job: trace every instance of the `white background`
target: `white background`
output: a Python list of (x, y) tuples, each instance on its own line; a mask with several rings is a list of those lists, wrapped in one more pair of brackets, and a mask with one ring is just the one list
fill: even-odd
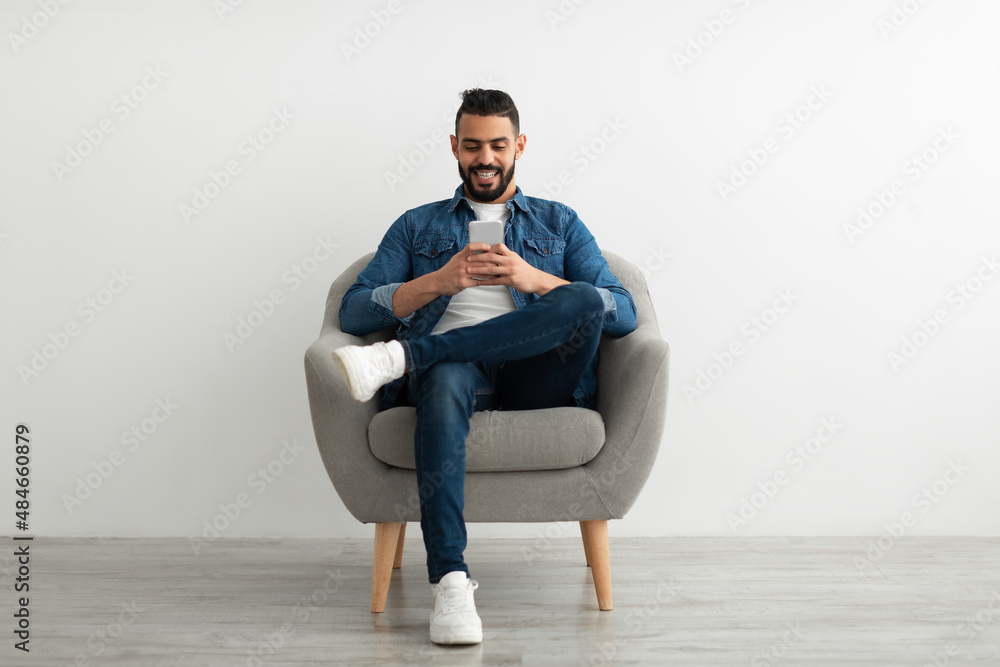
[[(909, 534), (998, 534), (1000, 447), (1000, 283), (986, 262), (998, 256), (1000, 9), (994, 2), (632, 2), (270, 2), (247, 0), (229, 12), (221, 2), (90, 2), (70, 3), (48, 18), (37, 2), (3, 2), (0, 50), (0, 261), (3, 373), (2, 533), (14, 531), (12, 442), (16, 423), (32, 428), (31, 532), (37, 535), (197, 536), (242, 492), (253, 501), (221, 532), (226, 536), (371, 536), (342, 506), (319, 459), (309, 416), (302, 356), (319, 332), (328, 285), (357, 257), (373, 249), (391, 222), (407, 208), (451, 196), (459, 178), (447, 143), (461, 89), (498, 86), (514, 96), (529, 141), (516, 177), (525, 194), (559, 199), (576, 209), (602, 245), (644, 267), (672, 362), (667, 424), (655, 469), (631, 513), (610, 526), (613, 535), (877, 535), (910, 512)], [(231, 159), (241, 170), (187, 221), (181, 212)], [(558, 534), (542, 524), (472, 525), (469, 537)], [(239, 345), (225, 340), (276, 289), (283, 299)], [(801, 468), (785, 455), (815, 436), (826, 418), (840, 426)], [(293, 116), (251, 160), (240, 144), (269, 126), (276, 110)], [(293, 441), (304, 450), (266, 485), (251, 477)], [(848, 234), (860, 207), (874, 207), (896, 179), (898, 194), (860, 234)], [(122, 444), (122, 433), (144, 424), (150, 433), (136, 448)], [(152, 421), (158, 398), (178, 406), (162, 423)], [(783, 314), (768, 311), (781, 290), (794, 296)], [(85, 154), (68, 173), (57, 166), (81, 146)], [(894, 368), (904, 337), (920, 346)], [(337, 248), (312, 261), (319, 238)], [(290, 280), (294, 264), (312, 269), (306, 280)], [(975, 297), (959, 302), (956, 287), (967, 282)], [(736, 341), (744, 352), (727, 363), (724, 352)], [(753, 316), (771, 322), (752, 339)], [(89, 318), (87, 298), (106, 302)], [(116, 270), (131, 277), (124, 288), (111, 278)], [(934, 161), (914, 172), (913, 157)], [(719, 183), (740, 183), (723, 197)], [(107, 118), (113, 131), (94, 134)], [(925, 325), (940, 310), (943, 324)]]

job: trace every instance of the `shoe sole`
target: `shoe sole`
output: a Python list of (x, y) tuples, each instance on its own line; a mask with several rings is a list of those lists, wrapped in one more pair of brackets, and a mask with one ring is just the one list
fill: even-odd
[(431, 623), (430, 632), (430, 637), (432, 642), (437, 644), (448, 645), (478, 644), (482, 642), (482, 629), (477, 630), (469, 628), (463, 628), (457, 631), (453, 629), (438, 629)]

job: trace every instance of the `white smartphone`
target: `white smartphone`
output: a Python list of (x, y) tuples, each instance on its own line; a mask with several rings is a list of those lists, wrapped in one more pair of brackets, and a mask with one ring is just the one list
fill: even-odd
[[(498, 220), (494, 221), (477, 221), (469, 222), (469, 237), (470, 243), (486, 243), (492, 246), (503, 242), (504, 223)], [(476, 251), (472, 254), (477, 254), (484, 251)]]

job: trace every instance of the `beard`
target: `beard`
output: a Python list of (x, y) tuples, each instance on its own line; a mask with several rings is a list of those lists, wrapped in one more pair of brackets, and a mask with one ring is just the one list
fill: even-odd
[(497, 168), (498, 174), (495, 186), (488, 188), (483, 188), (474, 183), (471, 174), (473, 170), (483, 168), (479, 165), (471, 166), (468, 171), (464, 170), (460, 162), (458, 166), (459, 173), (466, 190), (473, 199), (485, 203), (489, 203), (496, 200), (504, 194), (512, 181), (514, 176), (515, 163), (512, 163), (508, 171), (504, 171), (501, 169)]

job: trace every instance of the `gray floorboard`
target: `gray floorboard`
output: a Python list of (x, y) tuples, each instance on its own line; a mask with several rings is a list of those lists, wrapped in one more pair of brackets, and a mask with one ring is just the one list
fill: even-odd
[(812, 665), (1000, 665), (1000, 538), (901, 538), (879, 557), (868, 538), (611, 538), (614, 611), (600, 612), (579, 538), (471, 540), (465, 557), (479, 586), (476, 599), (484, 625), (484, 643), (471, 647), (439, 647), (428, 642), (428, 619), (432, 599), (420, 540), (407, 540), (402, 569), (394, 570), (385, 613), (369, 613), (372, 541), (359, 540), (279, 539), (219, 539), (195, 553), (187, 539), (37, 537), (31, 544), (31, 653), (13, 650), (13, 568), (9, 554), (0, 559), (5, 618), (0, 663), (6, 666), (206, 666), (289, 667), (303, 665)]

